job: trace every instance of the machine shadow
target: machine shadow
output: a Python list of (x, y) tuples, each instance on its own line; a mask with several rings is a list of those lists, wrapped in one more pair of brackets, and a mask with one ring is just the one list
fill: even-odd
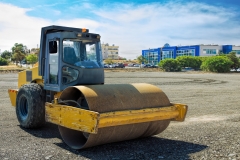
[(50, 123), (46, 123), (43, 127), (36, 129), (28, 129), (24, 128), (19, 125), (19, 127), (23, 130), (36, 137), (41, 138), (57, 138), (61, 139), (60, 132), (59, 134), (58, 126)]
[(155, 137), (147, 137), (149, 138), (144, 138), (126, 141), (113, 143), (94, 147), (81, 150), (75, 150), (70, 148), (64, 143), (55, 143), (56, 145), (73, 153), (79, 156), (79, 157), (83, 157), (95, 160), (116, 159), (189, 159), (189, 154), (195, 153), (203, 150), (207, 148), (208, 146), (193, 143), (167, 139)]
[[(81, 150), (76, 150), (72, 149), (63, 142), (61, 143), (54, 143), (59, 147), (72, 153), (80, 157), (83, 157), (95, 160), (116, 159), (189, 159), (189, 154), (199, 152), (207, 148), (207, 145), (194, 144), (194, 143), (168, 139), (160, 138), (154, 136), (152, 137), (144, 138), (113, 143), (97, 146)], [(20, 128), (36, 137), (43, 138), (57, 138), (62, 139), (58, 130), (58, 126), (50, 123), (46, 123), (44, 127), (37, 129), (30, 129)]]

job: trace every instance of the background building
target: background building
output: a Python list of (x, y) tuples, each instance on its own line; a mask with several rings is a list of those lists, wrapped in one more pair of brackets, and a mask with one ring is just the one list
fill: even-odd
[(111, 47), (108, 43), (104, 44), (101, 44), (103, 59), (118, 59), (119, 57), (119, 46), (115, 46), (114, 43)]
[(161, 55), (160, 52), (161, 54), (161, 49), (159, 48), (155, 48), (157, 49), (153, 49), (143, 50), (142, 52), (142, 56), (146, 58), (147, 62), (147, 64), (152, 64), (157, 65), (159, 63)]
[(234, 51), (239, 58), (240, 56), (240, 46), (230, 45), (210, 45), (212, 44), (205, 45), (203, 44), (199, 45), (179, 46), (170, 46), (169, 44), (165, 44), (162, 48), (150, 49), (146, 50), (142, 50), (142, 56), (143, 56), (147, 59), (147, 63), (155, 65), (157, 65), (160, 61), (161, 60), (165, 59), (170, 58), (174, 59), (179, 56), (203, 56), (203, 57), (216, 55), (220, 53), (228, 54), (229, 52)]

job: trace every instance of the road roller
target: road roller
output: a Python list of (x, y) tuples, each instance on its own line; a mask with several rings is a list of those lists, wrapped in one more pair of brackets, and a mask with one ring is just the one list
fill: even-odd
[(187, 105), (178, 103), (171, 103), (165, 93), (159, 88), (151, 84), (142, 83), (124, 84), (104, 84), (104, 70), (100, 38), (100, 34), (90, 33), (88, 29), (59, 26), (49, 26), (41, 28), (40, 48), (40, 52), (38, 56), (38, 61), (31, 69), (27, 69), (18, 73), (18, 88), (8, 90), (11, 103), (16, 109), (16, 115), (21, 127), (30, 129), (39, 128), (48, 122), (58, 125), (59, 132), (64, 142), (73, 149), (81, 149), (103, 144), (151, 136), (161, 133), (166, 129), (171, 121), (184, 121), (187, 111)]

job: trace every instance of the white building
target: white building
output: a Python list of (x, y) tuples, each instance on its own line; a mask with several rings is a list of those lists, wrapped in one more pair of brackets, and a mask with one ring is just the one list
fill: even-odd
[(114, 43), (111, 47), (108, 43), (104, 44), (105, 43), (101, 44), (102, 54), (103, 55), (103, 59), (118, 59), (119, 57), (119, 46), (115, 46)]

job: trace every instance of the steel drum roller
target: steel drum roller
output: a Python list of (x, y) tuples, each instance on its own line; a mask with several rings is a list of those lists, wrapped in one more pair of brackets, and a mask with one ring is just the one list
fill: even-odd
[[(140, 83), (134, 84), (112, 84), (98, 85), (78, 86), (74, 86), (66, 88), (62, 93), (60, 97), (61, 100), (72, 100), (76, 101), (80, 104), (82, 108), (101, 113), (116, 111), (132, 110), (159, 107), (169, 106), (171, 105), (169, 100), (165, 93), (159, 88), (155, 86), (150, 84)], [(90, 134), (79, 131), (74, 130), (59, 126), (59, 130), (62, 137), (65, 143), (71, 147), (75, 149), (80, 149), (103, 144), (114, 142), (127, 140), (155, 135), (160, 133), (167, 128), (171, 120), (160, 120), (158, 121), (131, 124), (109, 127), (103, 128), (99, 128), (97, 134)], [(74, 106), (76, 104), (72, 103), (70, 105)]]

